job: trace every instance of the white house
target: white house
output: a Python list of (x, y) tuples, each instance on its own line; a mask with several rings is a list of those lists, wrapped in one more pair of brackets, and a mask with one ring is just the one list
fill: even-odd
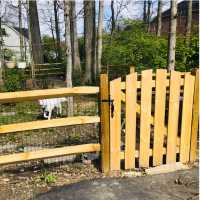
[[(11, 26), (7, 24), (2, 24), (3, 36), (3, 49), (8, 49), (12, 51), (17, 61), (20, 61), (21, 56), (20, 49), (20, 32), (18, 27)], [(23, 42), (24, 43), (23, 47), (23, 51), (25, 56), (25, 60), (28, 62), (30, 62), (30, 55), (28, 33), (28, 29), (23, 28), (22, 30)]]

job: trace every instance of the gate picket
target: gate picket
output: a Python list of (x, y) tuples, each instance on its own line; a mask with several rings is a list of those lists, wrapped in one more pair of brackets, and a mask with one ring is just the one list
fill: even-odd
[(131, 169), (135, 167), (135, 157), (136, 137), (136, 110), (137, 86), (137, 73), (133, 73), (131, 74), (126, 76), (126, 99), (125, 103), (126, 109), (125, 107), (126, 113), (126, 117), (125, 115), (126, 120), (125, 142), (125, 169)]
[(110, 170), (120, 170), (120, 154), (121, 150), (120, 146), (121, 142), (121, 77), (110, 82), (110, 99), (113, 100), (113, 106), (111, 103), (110, 110)]
[(183, 105), (182, 116), (181, 135), (180, 157), (180, 159), (181, 163), (185, 163), (189, 161), (190, 147), (191, 126), (192, 118), (192, 110), (193, 102), (194, 84), (195, 79), (193, 75), (187, 74), (185, 76), (184, 88)]
[(151, 109), (152, 89), (152, 70), (144, 70), (146, 71), (142, 71), (141, 88), (141, 106), (140, 125), (140, 140), (139, 159), (139, 163), (140, 167), (149, 167), (149, 162), (150, 142), (150, 134), (151, 114)]
[(190, 160), (191, 162), (195, 161), (196, 157), (197, 149), (197, 140), (198, 130), (199, 114), (199, 70), (196, 71), (195, 82), (195, 86), (193, 108), (192, 124), (191, 139)]
[(153, 153), (153, 166), (161, 165), (162, 164), (163, 156), (163, 148), (164, 136), (166, 128), (165, 127), (165, 109), (166, 93), (166, 89), (167, 71), (164, 69), (158, 69), (156, 72), (156, 85), (155, 106), (155, 110), (154, 129), (154, 134)]
[(170, 163), (175, 163), (176, 161), (176, 144), (178, 132), (178, 125), (179, 107), (180, 88), (181, 82), (181, 78), (180, 73), (175, 71), (171, 71), (170, 82), (170, 90), (169, 105), (168, 124), (167, 146), (167, 153), (166, 160), (167, 164)]

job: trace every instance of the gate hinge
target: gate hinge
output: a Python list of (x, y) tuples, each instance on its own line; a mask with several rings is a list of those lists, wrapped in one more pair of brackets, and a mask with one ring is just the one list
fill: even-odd
[(113, 103), (114, 100), (112, 99), (104, 99), (100, 101), (103, 102)]

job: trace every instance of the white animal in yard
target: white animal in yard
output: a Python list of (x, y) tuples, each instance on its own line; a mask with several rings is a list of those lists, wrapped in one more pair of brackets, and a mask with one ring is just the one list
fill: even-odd
[(40, 105), (43, 109), (43, 114), (44, 118), (45, 118), (49, 120), (51, 119), (52, 113), (55, 107), (56, 109), (57, 114), (60, 114), (61, 116), (62, 112), (62, 102), (68, 101), (67, 100), (67, 98), (63, 98), (65, 97), (61, 98), (55, 98), (47, 99), (39, 100), (39, 103)]

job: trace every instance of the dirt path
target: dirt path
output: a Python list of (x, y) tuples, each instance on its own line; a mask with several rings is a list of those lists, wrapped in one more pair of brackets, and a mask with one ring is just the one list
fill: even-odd
[(13, 170), (9, 169), (8, 171), (0, 172), (0, 200), (26, 200), (34, 198), (37, 195), (48, 191), (55, 187), (78, 182), (84, 180), (92, 179), (96, 178), (100, 178), (103, 176), (98, 169), (91, 164), (75, 163), (73, 164), (65, 164), (58, 166), (53, 165), (49, 167), (44, 166), (44, 167), (39, 166), (38, 168), (35, 164), (35, 167), (30, 169), (20, 165), (20, 166), (13, 165)]

